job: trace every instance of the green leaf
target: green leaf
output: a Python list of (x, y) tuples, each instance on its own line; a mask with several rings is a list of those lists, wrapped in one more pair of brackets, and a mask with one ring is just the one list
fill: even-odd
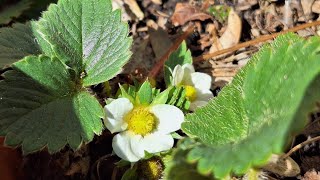
[(290, 136), (305, 125), (306, 121), (307, 113), (311, 111), (311, 107), (315, 106), (315, 102), (320, 100), (319, 90), (320, 54), (319, 56), (320, 45), (320, 37), (315, 37), (305, 40), (293, 34), (288, 34), (278, 38), (270, 45), (265, 46), (253, 57), (248, 65), (236, 76), (231, 84), (226, 87), (220, 92), (219, 96), (212, 100), (204, 107), (199, 109), (193, 114), (188, 115), (185, 122), (182, 126), (183, 131), (192, 137), (197, 137), (205, 144), (196, 147), (191, 150), (187, 157), (189, 162), (193, 162), (198, 161), (197, 169), (202, 174), (213, 173), (216, 178), (222, 178), (230, 173), (241, 174), (245, 173), (250, 166), (260, 166), (264, 164), (272, 153), (281, 153)]
[(153, 96), (151, 84), (150, 85), (149, 81), (145, 81), (141, 86), (137, 94), (137, 95), (139, 99), (140, 104), (147, 105), (151, 103)]
[(156, 96), (153, 101), (152, 104), (165, 104), (167, 101), (169, 97), (170, 92), (173, 88), (172, 86), (168, 88)]
[(178, 65), (191, 64), (193, 63), (192, 59), (191, 52), (190, 50), (187, 50), (187, 46), (185, 41), (183, 41), (179, 48), (171, 54), (166, 62), (165, 61), (164, 68), (164, 77), (166, 85), (169, 86), (171, 85), (172, 77), (172, 73), (174, 69), (175, 66)]
[[(131, 103), (135, 104), (135, 100), (133, 96), (129, 94), (123, 86), (119, 84), (121, 98), (122, 97), (129, 99)], [(130, 88), (130, 87), (131, 86), (127, 87)]]
[(205, 176), (198, 173), (196, 169), (196, 164), (191, 164), (186, 161), (185, 157), (189, 152), (195, 145), (195, 144), (194, 140), (187, 138), (180, 141), (179, 140), (178, 146), (179, 148), (174, 150), (171, 157), (168, 158), (170, 159), (166, 159), (165, 164), (166, 168), (164, 173), (165, 175), (165, 179), (172, 180), (182, 180), (180, 179), (189, 180), (205, 180), (214, 179), (209, 176)]
[(8, 24), (15, 18), (19, 17), (23, 12), (24, 11), (30, 8), (31, 2), (30, 0), (22, 0), (4, 7), (3, 8), (0, 12), (0, 24)]
[(122, 67), (128, 61), (131, 54), (129, 50), (132, 40), (128, 35), (128, 25), (121, 22), (121, 15), (120, 10), (112, 11), (112, 4), (110, 0), (60, 0), (57, 5), (55, 4), (49, 6), (48, 11), (44, 12), (40, 20), (32, 23), (33, 29), (41, 48), (45, 55), (50, 56), (55, 56), (62, 60), (70, 67), (75, 70), (78, 77), (82, 77), (83, 85), (88, 86), (106, 81), (110, 79), (120, 72)]
[(31, 55), (37, 55), (41, 53), (40, 49), (36, 42), (35, 38), (32, 34), (32, 30), (30, 24), (14, 24), (12, 28), (1, 28), (0, 31), (0, 68), (6, 65), (9, 65), (21, 59), (26, 56)]
[(126, 171), (123, 175), (121, 179), (122, 180), (138, 180), (139, 178), (137, 171), (137, 166), (135, 166), (131, 168)]
[(40, 149), (47, 146), (50, 152), (57, 152), (68, 143), (73, 149), (77, 149), (83, 142), (88, 142), (92, 140), (95, 134), (101, 134), (103, 127), (101, 120), (104, 115), (103, 109), (97, 100), (73, 81), (74, 72), (57, 58), (51, 58), (44, 56), (28, 56), (22, 60), (13, 64), (13, 69), (4, 73), (4, 80), (0, 80), (0, 135), (6, 135), (6, 144), (12, 146), (22, 145), (23, 153), (29, 153)]

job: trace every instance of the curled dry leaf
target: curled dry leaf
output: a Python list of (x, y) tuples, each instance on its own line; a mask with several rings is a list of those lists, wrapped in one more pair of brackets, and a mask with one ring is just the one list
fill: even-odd
[(311, 8), (312, 12), (319, 14), (320, 14), (320, 0), (316, 0), (313, 4)]
[(172, 24), (176, 25), (174, 26), (184, 25), (186, 22), (194, 20), (198, 20), (203, 21), (209, 19), (213, 19), (213, 17), (208, 14), (205, 13), (200, 11), (201, 10), (187, 3), (177, 3), (175, 9), (175, 10), (171, 18)]
[(263, 167), (263, 169), (271, 172), (281, 176), (288, 177), (293, 177), (299, 174), (300, 172), (300, 168), (298, 164), (291, 158), (289, 157), (284, 159), (279, 155), (273, 154), (269, 160), (268, 164)]
[(314, 2), (314, 0), (301, 0), (301, 4), (304, 14), (304, 15), (309, 16), (311, 13), (311, 9)]
[(140, 20), (142, 20), (144, 18), (144, 14), (141, 10), (136, 1), (137, 0), (124, 0), (125, 4), (127, 4), (134, 15)]
[(224, 49), (231, 47), (239, 43), (241, 33), (242, 25), (241, 19), (233, 9), (231, 9), (229, 13), (228, 20), (228, 24), (227, 28), (223, 34), (217, 41), (217, 42), (212, 45), (210, 49), (210, 53), (212, 53), (219, 50)]

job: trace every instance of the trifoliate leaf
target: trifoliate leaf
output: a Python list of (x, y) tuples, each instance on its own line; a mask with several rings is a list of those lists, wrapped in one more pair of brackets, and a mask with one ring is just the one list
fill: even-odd
[(76, 84), (73, 80), (73, 71), (58, 59), (44, 56), (28, 56), (22, 60), (13, 64), (13, 69), (4, 73), (4, 80), (0, 80), (0, 135), (6, 135), (6, 144), (13, 146), (22, 145), (23, 152), (27, 153), (39, 150), (43, 147), (47, 146), (50, 152), (56, 152), (62, 148), (68, 143), (73, 149), (77, 149), (83, 142), (90, 142), (93, 138), (94, 134), (101, 134), (103, 127), (101, 120), (104, 115), (103, 109), (97, 100), (91, 95)]
[(70, 67), (75, 70), (78, 77), (82, 77), (83, 85), (87, 86), (100, 83), (110, 79), (120, 72), (123, 65), (128, 61), (131, 54), (129, 50), (132, 40), (128, 36), (128, 25), (121, 22), (121, 15), (120, 10), (112, 11), (112, 5), (111, 0), (59, 0), (58, 4), (50, 5), (48, 11), (44, 12), (40, 20), (32, 23), (34, 32), (42, 50), (47, 56), (55, 56), (64, 61)]
[(166, 62), (165, 61), (164, 68), (164, 76), (165, 82), (167, 86), (171, 85), (172, 77), (172, 73), (176, 65), (181, 65), (181, 66), (185, 64), (192, 64), (192, 58), (190, 50), (187, 50), (187, 46), (185, 41), (183, 41), (179, 48), (171, 54)]
[(41, 51), (32, 32), (32, 30), (30, 24), (14, 24), (12, 28), (1, 28), (0, 31), (0, 68), (6, 65), (10, 65), (26, 56), (31, 55), (37, 55), (41, 53)]
[(20, 16), (23, 12), (24, 11), (30, 8), (31, 2), (30, 0), (22, 0), (15, 3), (13, 3), (7, 6), (4, 6), (2, 10), (1, 8), (0, 15), (0, 24), (7, 24), (11, 22), (13, 18), (16, 18)]
[(145, 81), (141, 86), (137, 94), (137, 95), (139, 99), (140, 104), (146, 105), (150, 104), (153, 98), (153, 94), (151, 84), (147, 81)]
[(283, 152), (284, 145), (287, 143), (287, 138), (297, 130), (301, 129), (306, 122), (307, 113), (311, 111), (310, 107), (315, 106), (315, 102), (320, 100), (319, 94), (320, 86), (319, 87), (320, 57), (319, 53), (320, 47), (320, 37), (315, 37), (305, 40), (293, 34), (288, 34), (278, 38), (270, 45), (264, 46), (257, 55), (254, 56), (249, 63), (234, 79), (232, 83), (221, 91), (218, 97), (212, 100), (204, 107), (199, 109), (193, 114), (188, 115), (185, 122), (182, 126), (183, 131), (192, 137), (197, 137), (205, 144), (193, 148), (188, 155), (188, 161), (193, 162), (198, 161), (197, 169), (202, 174), (212, 173), (217, 178), (222, 178), (230, 173), (241, 174), (245, 173), (250, 166), (259, 166), (264, 164), (272, 153), (278, 153)]

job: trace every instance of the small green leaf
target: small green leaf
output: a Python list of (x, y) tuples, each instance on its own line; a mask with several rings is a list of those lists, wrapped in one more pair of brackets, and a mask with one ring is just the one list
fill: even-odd
[(104, 116), (103, 108), (95, 98), (76, 84), (73, 80), (73, 76), (69, 68), (57, 58), (51, 58), (44, 56), (28, 56), (22, 60), (13, 64), (13, 69), (4, 73), (4, 80), (0, 80), (0, 135), (6, 135), (6, 139), (5, 143), (11, 146), (22, 145), (23, 153), (28, 153), (36, 151), (47, 146), (50, 152), (57, 152), (68, 143), (73, 149), (77, 149), (83, 142), (88, 142), (92, 140), (95, 134), (101, 134), (103, 127), (101, 120)]
[(121, 180), (138, 180), (139, 178), (137, 171), (137, 166), (135, 166), (131, 168), (126, 171), (122, 177)]
[(120, 97), (121, 97), (129, 99), (131, 103), (135, 104), (135, 100), (134, 97), (129, 94), (123, 86), (119, 84), (120, 92)]
[(70, 67), (76, 71), (76, 75), (83, 78), (82, 81), (84, 86), (88, 86), (100, 83), (109, 80), (121, 71), (122, 66), (128, 61), (131, 54), (129, 49), (132, 41), (128, 36), (128, 25), (121, 22), (121, 15), (120, 10), (112, 11), (112, 5), (111, 0), (61, 0), (56, 4), (50, 5), (48, 11), (44, 12), (40, 20), (32, 23), (33, 29), (41, 48), (45, 55), (50, 56), (56, 56)]
[(152, 104), (165, 104), (167, 101), (169, 97), (169, 94), (173, 87), (170, 87), (168, 88), (156, 96), (153, 101)]
[(139, 99), (140, 104), (145, 105), (147, 105), (151, 103), (152, 102), (153, 94), (151, 84), (150, 85), (149, 81), (145, 81), (141, 86), (137, 94), (137, 95)]
[(29, 23), (27, 24), (14, 24), (12, 28), (1, 28), (0, 31), (0, 68), (6, 65), (10, 65), (15, 62), (29, 55), (37, 55), (41, 54), (41, 52), (40, 48), (37, 43), (35, 38), (33, 35), (31, 27)]
[(195, 143), (192, 139), (186, 138), (188, 139), (183, 139), (179, 141), (178, 146), (179, 148), (174, 150), (172, 154), (172, 157), (168, 157), (165, 162), (166, 169), (165, 170), (165, 179), (176, 180), (182, 180), (180, 179), (189, 180), (208, 180), (213, 179), (212, 177), (199, 174), (196, 169), (196, 164), (191, 164), (186, 161), (185, 157), (189, 152), (195, 145), (193, 144)]
[[(22, 0), (4, 7), (3, 8), (0, 12), (0, 24), (8, 24), (15, 18), (19, 17), (23, 12), (24, 11), (30, 8), (31, 2), (30, 0)], [(7, 3), (8, 5), (8, 2)]]
[(245, 173), (251, 166), (260, 166), (264, 164), (272, 153), (282, 153), (289, 137), (305, 125), (308, 112), (311, 112), (311, 108), (315, 106), (315, 102), (320, 101), (319, 89), (320, 57), (320, 37), (315, 37), (305, 40), (293, 34), (287, 34), (276, 39), (271, 45), (267, 45), (262, 48), (259, 53), (254, 56), (249, 63), (233, 80), (231, 84), (227, 86), (220, 92), (219, 96), (210, 101), (205, 107), (197, 109), (195, 113), (188, 115), (185, 122), (182, 126), (183, 131), (190, 136), (199, 138), (204, 144), (192, 149), (188, 155), (188, 162), (198, 162), (197, 170), (202, 174), (212, 173), (217, 178), (222, 178), (230, 173), (241, 174)]
[(187, 50), (187, 46), (184, 40), (179, 47), (179, 48), (171, 54), (166, 62), (165, 61), (164, 68), (164, 77), (167, 87), (171, 85), (172, 77), (172, 73), (176, 65), (192, 64), (192, 58), (190, 50)]

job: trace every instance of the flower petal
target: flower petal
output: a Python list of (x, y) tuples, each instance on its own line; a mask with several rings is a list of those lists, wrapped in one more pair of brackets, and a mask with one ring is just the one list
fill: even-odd
[(191, 80), (195, 88), (203, 90), (206, 90), (210, 89), (212, 80), (211, 76), (208, 75), (208, 74), (197, 72), (195, 72), (191, 74)]
[(184, 120), (184, 115), (182, 111), (178, 108), (174, 106), (165, 104), (163, 104), (153, 105), (150, 111), (158, 118), (159, 122), (158, 129), (157, 127), (157, 132), (161, 132), (163, 134), (168, 134), (177, 130), (181, 128), (181, 124)]
[(191, 64), (184, 64), (182, 67), (182, 68), (184, 71), (185, 72), (189, 73), (190, 74), (194, 72), (195, 72), (194, 66)]
[(133, 109), (133, 104), (126, 98), (118, 98), (105, 106), (104, 108), (106, 113), (106, 118), (104, 119), (104, 123), (108, 129), (111, 133), (118, 132), (125, 130), (126, 126), (124, 121), (124, 117), (127, 113)]
[(140, 135), (136, 135), (132, 133), (130, 141), (131, 149), (134, 154), (138, 157), (143, 158), (145, 155), (145, 151), (143, 143), (142, 145), (143, 137)]
[(179, 65), (175, 66), (175, 67), (172, 74), (173, 79), (172, 84), (174, 86), (178, 86), (181, 82), (183, 78), (184, 74), (183, 74), (184, 72), (181, 66), (182, 65)]
[(118, 134), (113, 138), (112, 145), (113, 149), (116, 155), (125, 160), (131, 162), (137, 162), (137, 161), (142, 158), (138, 156), (132, 151), (131, 140), (132, 136), (131, 135), (129, 132), (123, 132)]
[(200, 89), (196, 88), (196, 94), (197, 92), (196, 97), (198, 97), (194, 100), (197, 101), (204, 101), (208, 102), (210, 99), (214, 97), (212, 92), (208, 89)]
[(155, 153), (168, 150), (172, 148), (174, 144), (174, 140), (172, 136), (170, 134), (166, 134), (168, 135), (153, 133), (155, 134), (150, 134), (146, 136), (143, 138), (141, 143), (143, 144), (145, 151), (149, 152), (150, 153)]
[(185, 85), (193, 85), (191, 79), (191, 74), (195, 72), (193, 65), (189, 64), (185, 64), (182, 66), (183, 72), (183, 76), (182, 83), (180, 84)]

